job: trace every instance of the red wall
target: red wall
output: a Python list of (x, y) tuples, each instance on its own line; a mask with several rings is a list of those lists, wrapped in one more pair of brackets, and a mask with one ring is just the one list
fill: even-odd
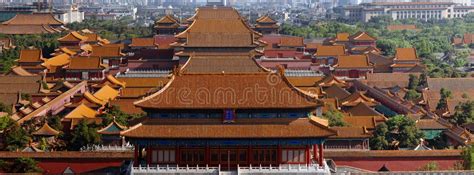
[(414, 171), (418, 170), (422, 167), (431, 162), (435, 162), (439, 164), (438, 165), (440, 170), (445, 170), (452, 169), (455, 163), (462, 161), (462, 157), (430, 157), (416, 158), (412, 157), (400, 158), (389, 158), (391, 157), (383, 158), (373, 158), (369, 157), (363, 158), (354, 158), (349, 156), (346, 158), (333, 158), (333, 159), (337, 166), (345, 165), (346, 166), (350, 166), (362, 169), (373, 171), (377, 171), (385, 165), (390, 171)]
[(55, 159), (53, 160), (39, 160), (38, 166), (42, 169), (43, 169), (45, 174), (59, 174), (63, 173), (66, 168), (70, 167), (74, 173), (84, 173), (97, 171), (102, 169), (111, 168), (117, 168), (117, 169), (121, 166), (122, 162), (121, 160), (111, 160), (99, 159), (95, 160), (87, 159), (74, 159), (76, 160), (68, 159), (69, 160), (61, 159)]

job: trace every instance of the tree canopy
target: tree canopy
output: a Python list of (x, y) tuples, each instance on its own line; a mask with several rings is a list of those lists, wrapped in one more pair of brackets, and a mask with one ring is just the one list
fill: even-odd
[(440, 91), (440, 98), (438, 103), (436, 107), (437, 110), (444, 110), (448, 108), (448, 102), (447, 104), (448, 97), (449, 99), (452, 95), (452, 92), (444, 88), (441, 88)]
[(452, 122), (457, 124), (460, 125), (472, 123), (474, 122), (474, 101), (468, 100), (470, 101), (463, 102), (456, 106), (455, 108), (455, 112), (452, 118)]
[(12, 151), (19, 150), (25, 147), (29, 143), (30, 139), (29, 135), (22, 127), (17, 125), (18, 124), (13, 124), (12, 126), (5, 130), (5, 144), (7, 145), (6, 149)]
[(347, 126), (348, 124), (344, 122), (343, 117), (345, 116), (342, 113), (337, 110), (332, 110), (332, 109), (328, 111), (323, 113), (323, 118), (324, 118), (328, 119), (330, 128), (331, 127), (340, 126)]
[(409, 148), (416, 147), (420, 143), (420, 139), (424, 136), (422, 132), (416, 127), (415, 121), (406, 117), (402, 115), (396, 115), (398, 116), (391, 117), (386, 123), (380, 124), (377, 126), (370, 141), (371, 145), (370, 145), (372, 149), (378, 150), (385, 149), (392, 149), (394, 145), (392, 143), (398, 142), (398, 147), (405, 148)]
[[(389, 56), (394, 56), (396, 48), (405, 47), (415, 47), (418, 55), (427, 68), (427, 75), (434, 78), (439, 77), (457, 77), (466, 76), (461, 71), (454, 68), (466, 65), (468, 53), (466, 49), (463, 50), (455, 49), (451, 43), (452, 36), (461, 36), (465, 33), (474, 33), (474, 15), (470, 15), (462, 19), (454, 19), (432, 20), (425, 21), (419, 20), (409, 19), (393, 21), (390, 17), (385, 16), (375, 17), (365, 23), (360, 22), (340, 20), (336, 21), (332, 20), (320, 21), (304, 26), (294, 26), (290, 24), (283, 24), (281, 33), (290, 35), (301, 36), (307, 38), (318, 38), (333, 37), (338, 33), (345, 32), (351, 34), (361, 31), (365, 31), (377, 38), (377, 47), (380, 48), (384, 55)], [(419, 30), (415, 31), (409, 30), (388, 31), (387, 26), (394, 24), (410, 24), (415, 25)], [(447, 56), (448, 60), (443, 60), (444, 56)]]
[(97, 133), (97, 129), (92, 125), (94, 124), (87, 124), (83, 119), (79, 124), (75, 126), (70, 143), (68, 148), (71, 150), (79, 150), (84, 146), (98, 144), (101, 142), (101, 138), (100, 134)]
[(38, 173), (42, 172), (42, 169), (39, 168), (36, 161), (34, 159), (30, 158), (25, 158), (21, 157), (23, 158), (18, 158), (14, 160), (12, 164), (9, 166), (7, 166), (11, 168), (7, 170), (7, 172), (12, 173)]

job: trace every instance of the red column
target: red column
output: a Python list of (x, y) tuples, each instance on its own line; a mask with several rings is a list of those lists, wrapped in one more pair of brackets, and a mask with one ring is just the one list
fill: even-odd
[(180, 157), (181, 154), (179, 145), (177, 146), (176, 147), (176, 154), (175, 158), (176, 160), (176, 164), (178, 164), (178, 165), (182, 162), (180, 161), (181, 155)]
[(205, 163), (208, 165), (210, 165), (210, 149), (209, 145), (206, 145), (205, 152)]
[(315, 162), (318, 162), (318, 146), (319, 145), (315, 144), (313, 146), (313, 158)]
[(319, 146), (319, 165), (322, 166), (323, 164), (323, 144), (322, 142)]
[(305, 159), (306, 165), (309, 165), (310, 163), (310, 146), (308, 145), (306, 145), (305, 154)]
[(281, 145), (278, 145), (277, 150), (277, 163), (278, 165), (282, 163), (282, 150)]
[(249, 166), (252, 162), (252, 157), (253, 159), (252, 154), (252, 147), (253, 146), (249, 145), (248, 152), (248, 164)]
[(148, 146), (146, 148), (146, 164), (150, 164), (151, 163), (150, 159), (151, 161), (151, 148), (152, 147)]
[(139, 146), (137, 145), (135, 145), (134, 152), (134, 166), (138, 166), (138, 160), (139, 162), (138, 158), (138, 154)]

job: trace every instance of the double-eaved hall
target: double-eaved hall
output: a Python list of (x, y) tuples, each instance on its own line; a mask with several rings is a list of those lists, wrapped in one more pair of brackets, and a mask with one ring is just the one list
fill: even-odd
[(234, 8), (213, 5), (196, 9), (196, 15), (189, 19), (190, 25), (186, 30), (175, 35), (177, 42), (172, 44), (179, 57), (180, 63), (173, 71), (168, 83), (160, 90), (133, 103), (147, 113), (147, 118), (120, 133), (135, 146), (134, 173), (158, 172), (166, 173), (167, 169), (198, 167), (202, 173), (211, 173), (217, 170), (239, 171), (241, 173), (291, 173), (298, 172), (310, 174), (329, 172), (322, 153), (325, 139), (336, 134), (335, 130), (329, 129), (327, 121), (313, 116), (321, 115), (322, 103), (316, 96), (308, 94), (291, 85), (284, 75), (284, 68), (274, 71), (263, 68), (254, 60), (262, 54), (262, 48), (267, 44), (260, 40), (261, 34), (252, 29)]

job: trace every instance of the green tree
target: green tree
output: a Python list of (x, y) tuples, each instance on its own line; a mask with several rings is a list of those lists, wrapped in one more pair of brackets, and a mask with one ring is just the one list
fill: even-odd
[(420, 98), (421, 96), (421, 94), (416, 91), (417, 90), (411, 89), (409, 90), (408, 90), (404, 97), (405, 101), (406, 100), (412, 101)]
[(463, 161), (464, 167), (466, 170), (470, 170), (474, 169), (474, 149), (472, 145), (465, 147), (462, 152)]
[(5, 112), (9, 114), (10, 114), (12, 113), (11, 109), (12, 111), (12, 107), (1, 102), (0, 103), (0, 112)]
[(419, 81), (417, 87), (419, 88), (423, 88), (427, 87), (427, 75), (425, 73), (421, 73), (423, 74), (420, 74)]
[(43, 137), (42, 137), (39, 143), (39, 149), (44, 150), (42, 151), (47, 151), (49, 147), (49, 145), (45, 138)]
[(2, 131), (11, 126), (15, 123), (14, 122), (10, 117), (6, 116), (2, 116), (1, 118), (0, 116), (0, 131)]
[(61, 121), (61, 117), (57, 115), (53, 115), (53, 116), (47, 118), (47, 122), (49, 125), (50, 126), (54, 129), (58, 131), (61, 131), (63, 128)]
[(457, 67), (462, 67), (468, 63), (468, 61), (467, 60), (470, 54), (470, 49), (464, 49), (462, 50), (457, 50), (455, 51), (455, 55), (453, 59), (454, 60), (450, 60), (456, 68)]
[(447, 109), (448, 105), (447, 103), (448, 97), (449, 99), (452, 95), (452, 92), (446, 89), (442, 88), (440, 90), (440, 99), (437, 105), (436, 109), (439, 110), (443, 110)]
[(384, 124), (378, 125), (373, 135), (375, 135), (371, 139), (371, 149), (388, 149), (390, 148), (389, 144), (395, 141), (399, 142), (399, 147), (404, 148), (409, 148), (417, 146), (420, 142), (420, 139), (424, 137), (422, 132), (416, 127), (415, 121), (402, 115), (399, 115), (392, 117)]
[(408, 89), (413, 90), (415, 90), (417, 87), (420, 81), (419, 82), (418, 76), (411, 74), (409, 74), (409, 80)]
[(10, 168), (9, 172), (14, 173), (39, 173), (43, 171), (37, 166), (37, 161), (31, 158), (25, 158), (21, 157), (23, 158), (18, 158), (14, 160), (13, 164), (11, 166), (11, 170)]
[(127, 126), (129, 126), (129, 121), (131, 121), (131, 120), (143, 117), (143, 115), (137, 114), (131, 115), (124, 113), (126, 112), (121, 111), (119, 106), (114, 105), (107, 109), (109, 111), (107, 112), (102, 114), (101, 118), (103, 118), (102, 125), (103, 126), (105, 126), (112, 122), (114, 119), (115, 117), (115, 121), (122, 125)]
[(97, 129), (92, 125), (88, 125), (83, 119), (79, 124), (75, 126), (70, 143), (69, 148), (71, 150), (80, 150), (81, 147), (89, 145), (99, 144), (101, 140), (100, 136), (101, 135), (97, 133)]
[(439, 164), (436, 162), (430, 162), (428, 163), (419, 169), (421, 171), (434, 171), (439, 170)]
[(382, 150), (389, 149), (389, 143), (387, 139), (386, 138), (388, 134), (388, 126), (384, 123), (380, 123), (382, 124), (377, 125), (372, 137), (370, 139), (370, 145), (371, 149), (376, 150)]
[(391, 141), (397, 141), (399, 142), (399, 146), (403, 148), (409, 147), (413, 147), (417, 146), (420, 142), (420, 139), (424, 137), (423, 133), (416, 127), (416, 125), (415, 121), (402, 115), (398, 115), (391, 118), (386, 122), (389, 130), (389, 136), (388, 140)]
[(464, 102), (463, 102), (459, 104), (455, 107), (455, 112), (452, 119), (452, 122), (457, 124), (460, 125), (472, 123), (474, 122), (474, 101), (469, 101), (471, 100)]
[(27, 132), (21, 127), (16, 124), (14, 124), (14, 125), (7, 129), (5, 135), (5, 143), (7, 146), (7, 150), (13, 151), (18, 150), (23, 148), (27, 145), (30, 140), (30, 138)]
[(337, 110), (330, 110), (328, 111), (323, 113), (323, 118), (324, 118), (328, 119), (330, 128), (331, 127), (340, 126), (347, 126), (347, 122), (346, 124), (343, 119), (344, 115), (340, 112)]

